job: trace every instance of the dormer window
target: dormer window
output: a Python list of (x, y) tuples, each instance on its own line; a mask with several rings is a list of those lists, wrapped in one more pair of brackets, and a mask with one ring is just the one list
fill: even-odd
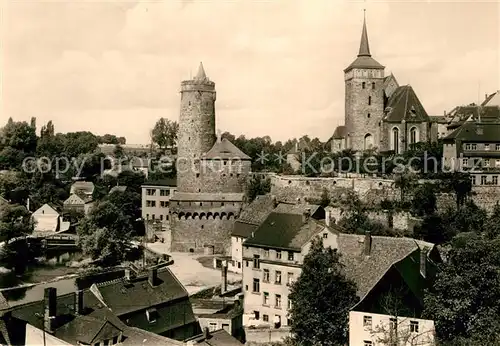
[(156, 308), (150, 308), (146, 310), (146, 316), (149, 323), (155, 323), (157, 319), (158, 315)]

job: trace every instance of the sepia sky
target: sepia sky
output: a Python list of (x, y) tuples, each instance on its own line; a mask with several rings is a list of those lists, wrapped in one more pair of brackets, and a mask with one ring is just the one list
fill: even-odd
[(498, 2), (369, 1), (301, 0), (165, 0), (135, 1), (103, 0), (1, 0), (1, 124), (11, 115), (15, 120), (26, 120), (35, 115), (39, 127), (51, 119), (57, 132), (89, 130), (97, 134), (110, 133), (126, 137), (128, 143), (149, 143), (149, 129), (160, 116), (178, 121), (180, 97), (180, 82), (195, 74), (199, 62), (203, 61), (208, 77), (215, 81), (217, 90), (216, 112), (218, 129), (248, 136), (270, 135), (273, 140), (284, 140), (305, 134), (326, 141), (344, 118), (344, 91), (343, 70), (356, 58), (362, 28), (363, 8), (366, 8), (368, 34), (372, 56), (386, 67), (386, 74), (393, 72), (400, 85), (411, 84), (430, 115), (440, 115), (458, 105), (483, 100), (485, 95), (500, 89), (500, 15)]

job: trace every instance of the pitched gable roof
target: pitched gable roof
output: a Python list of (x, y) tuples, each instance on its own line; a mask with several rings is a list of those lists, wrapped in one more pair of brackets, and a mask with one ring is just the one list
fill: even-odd
[(340, 233), (337, 240), (338, 249), (341, 254), (341, 261), (345, 266), (346, 276), (355, 282), (357, 286), (357, 294), (362, 300), (381, 279), (392, 266), (404, 259), (417, 250), (424, 248), (430, 249), (434, 247), (434, 244), (416, 240), (409, 238), (402, 238), (379, 236), (372, 236), (370, 256), (365, 256), (364, 252), (365, 244), (365, 236), (361, 235)]
[(189, 344), (190, 342), (196, 345), (217, 346), (237, 346), (243, 344), (223, 329), (220, 330), (209, 332), (208, 336), (202, 335), (197, 336), (186, 340)]
[(334, 138), (332, 139), (343, 139), (347, 137), (347, 130), (346, 126), (342, 125), (343, 126), (337, 126), (332, 137)]
[(255, 231), (252, 237), (248, 238), (244, 244), (248, 246), (266, 247), (273, 248), (286, 249), (298, 251), (316, 234), (326, 228), (324, 224), (311, 218), (305, 220), (302, 214), (285, 213), (273, 211), (259, 227)]
[(384, 116), (383, 120), (387, 122), (401, 122), (403, 119), (408, 122), (428, 122), (429, 118), (427, 113), (418, 98), (410, 84), (405, 86), (401, 86), (397, 88), (389, 99), (385, 111), (386, 115)]
[(481, 105), (482, 106), (500, 106), (500, 91), (497, 91), (487, 96)]
[(217, 141), (209, 151), (203, 155), (203, 159), (235, 159), (250, 160), (250, 157), (244, 153), (226, 138)]
[(274, 201), (272, 195), (259, 195), (245, 208), (241, 212), (238, 221), (250, 224), (258, 225), (264, 221), (265, 219), (274, 208)]
[(53, 217), (59, 216), (59, 214), (56, 209), (52, 206), (50, 204), (46, 203), (39, 208), (32, 214), (35, 217), (42, 216), (55, 216)]
[(123, 277), (110, 282), (102, 283), (97, 285), (99, 292), (107, 306), (118, 316), (144, 309), (178, 299), (187, 297), (187, 292), (168, 267), (158, 269), (158, 283), (153, 288), (149, 283), (146, 275), (129, 282)]
[(70, 205), (74, 205), (85, 204), (85, 202), (83, 198), (78, 195), (79, 194), (73, 193), (75, 194), (71, 194), (63, 203), (65, 206)]
[(446, 141), (454, 141), (458, 140), (465, 141), (490, 142), (499, 142), (500, 138), (500, 123), (486, 123), (470, 122), (466, 122), (443, 139)]

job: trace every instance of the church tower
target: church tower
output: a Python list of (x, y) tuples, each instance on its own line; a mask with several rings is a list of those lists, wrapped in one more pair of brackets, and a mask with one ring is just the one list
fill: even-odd
[(383, 88), (385, 67), (372, 58), (370, 51), (366, 23), (366, 17), (364, 19), (359, 52), (357, 58), (344, 70), (345, 78), (345, 119), (347, 147), (357, 151), (360, 151), (377, 147), (380, 140), (380, 123), (384, 114), (384, 93)]
[(198, 175), (200, 166), (200, 157), (211, 149), (214, 144), (216, 139), (215, 132), (215, 102), (216, 98), (215, 83), (209, 80), (206, 76), (202, 62), (200, 63), (197, 75), (191, 80), (186, 80), (181, 82), (181, 102), (179, 124), (177, 169), (178, 189), (179, 192), (199, 192), (200, 190)]

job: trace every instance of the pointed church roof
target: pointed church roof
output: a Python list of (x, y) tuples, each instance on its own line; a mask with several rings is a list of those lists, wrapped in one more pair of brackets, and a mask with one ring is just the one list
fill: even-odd
[(383, 120), (386, 122), (401, 122), (403, 119), (407, 122), (429, 122), (430, 120), (428, 115), (413, 89), (409, 84), (404, 86), (401, 86), (396, 89), (389, 99), (385, 110), (386, 114)]
[(207, 78), (202, 62), (200, 62), (200, 63), (197, 74), (194, 79), (197, 80), (206, 80)]
[(361, 38), (359, 52), (356, 60), (347, 67), (344, 71), (345, 73), (354, 68), (359, 68), (380, 69), (384, 69), (385, 67), (372, 58), (370, 53), (366, 22), (366, 18), (364, 18)]
[(362, 33), (358, 57), (364, 56), (371, 57), (369, 46), (367, 31), (366, 24), (366, 18), (364, 17)]
[(203, 157), (203, 159), (237, 159), (250, 160), (251, 158), (243, 152), (227, 139), (225, 138), (221, 140), (218, 140), (214, 145)]

